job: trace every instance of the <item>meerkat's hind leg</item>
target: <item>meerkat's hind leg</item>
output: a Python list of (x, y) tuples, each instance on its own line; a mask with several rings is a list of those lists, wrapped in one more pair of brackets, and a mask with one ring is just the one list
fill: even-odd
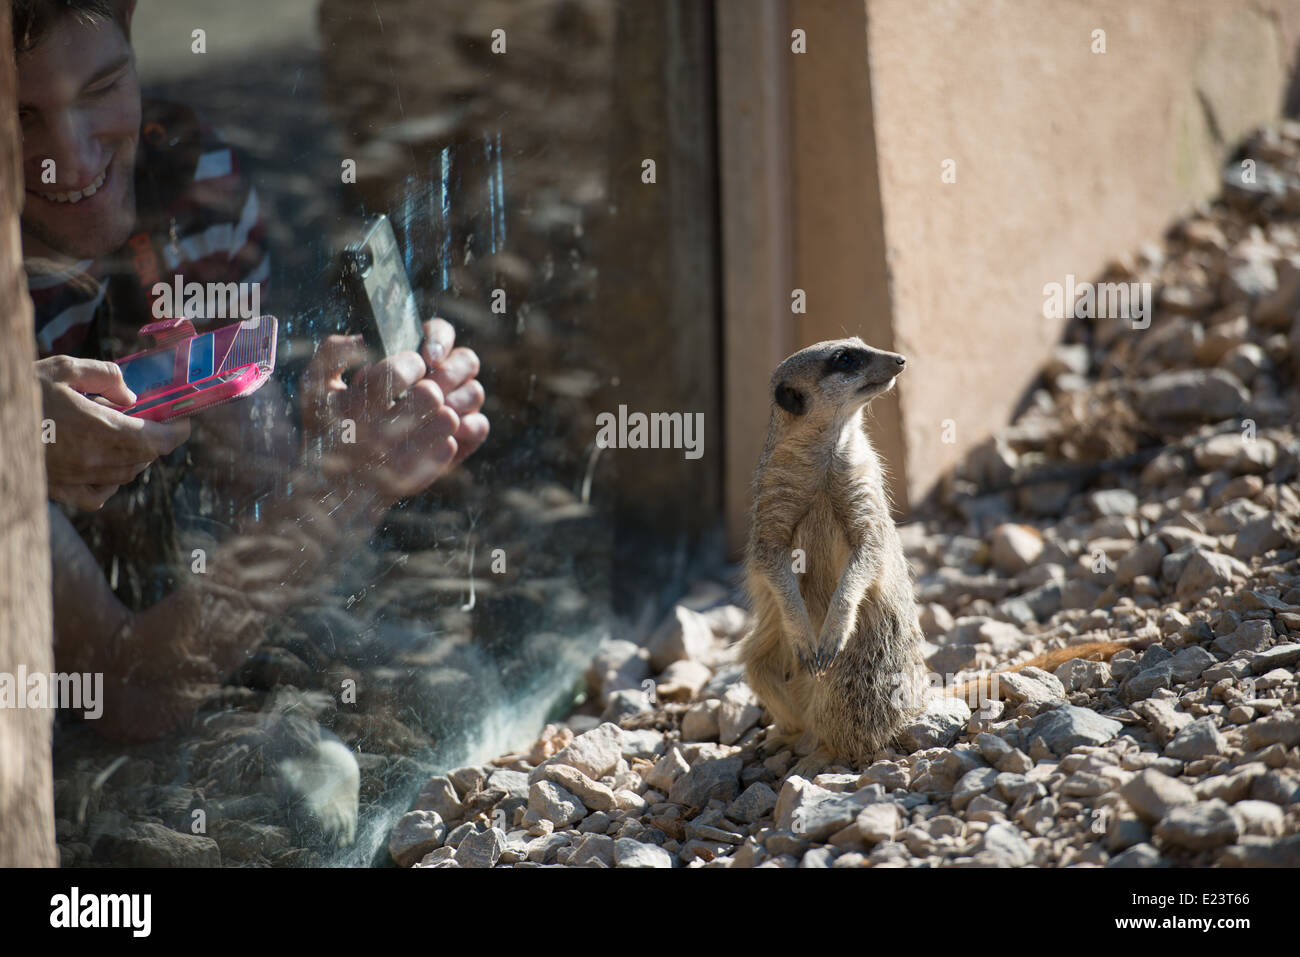
[[(775, 720), (777, 731), (776, 737), (797, 740), (805, 728), (804, 706), (800, 702), (787, 674), (778, 649), (774, 648), (747, 657), (745, 673), (747, 682), (757, 698)], [(769, 734), (768, 740), (772, 741), (773, 735)]]
[(802, 736), (803, 732), (798, 730), (782, 729), (778, 723), (769, 727), (768, 732), (761, 746), (763, 753), (770, 756), (786, 750), (793, 751), (796, 744)]
[(797, 775), (811, 780), (827, 768), (838, 763), (834, 757), (821, 747), (818, 748), (795, 763), (789, 771), (789, 775)]

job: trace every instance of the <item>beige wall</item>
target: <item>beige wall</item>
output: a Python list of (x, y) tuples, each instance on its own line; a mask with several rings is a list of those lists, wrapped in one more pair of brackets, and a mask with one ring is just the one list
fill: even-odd
[[(1160, 235), (1173, 218), (1218, 191), (1218, 169), (1232, 144), (1280, 111), (1295, 42), (1296, 3), (1259, 4), (1245, 0), (1093, 0), (1083, 3), (1005, 0), (918, 3), (912, 0), (868, 0), (866, 40), (892, 296), (894, 345), (915, 360), (900, 385), (908, 492), (915, 499), (967, 448), (1003, 422), (1059, 334), (1061, 323), (1042, 318), (1043, 286), (1073, 273), (1079, 281), (1095, 278), (1107, 259)], [(941, 422), (956, 420), (958, 444), (941, 443)], [(941, 183), (940, 163), (956, 160), (957, 183)], [(1092, 53), (1092, 32), (1105, 30), (1106, 53)]]
[[(808, 315), (790, 316), (786, 289), (781, 333), (796, 346), (853, 333), (912, 360), (895, 397), (873, 404), (873, 434), (893, 474), (895, 504), (918, 500), (968, 448), (1005, 422), (1061, 331), (1062, 322), (1043, 318), (1043, 284), (1096, 278), (1107, 260), (1159, 236), (1173, 219), (1217, 192), (1218, 168), (1236, 141), (1280, 112), (1300, 33), (1299, 0), (717, 0), (726, 314), (728, 425), (728, 454), (748, 456), (751, 434), (765, 431), (767, 412), (744, 377), (767, 378), (774, 340), (770, 308), (755, 310), (753, 293), (778, 274), (808, 292)], [(762, 200), (790, 217), (789, 252), (737, 225), (754, 199), (753, 166), (787, 170), (783, 197)], [(740, 17), (785, 19), (779, 67), (786, 94), (744, 95), (772, 42), (733, 26)], [(733, 546), (744, 538), (735, 521), (748, 492), (740, 477), (753, 463), (730, 466), (727, 479)], [(807, 53), (791, 54), (789, 34), (796, 27), (807, 32)], [(956, 160), (956, 183), (941, 182), (941, 163)], [(940, 441), (946, 418), (956, 422), (956, 445)], [(1091, 52), (1096, 29), (1105, 30), (1106, 53)], [(748, 109), (742, 123), (728, 117), (738, 103)], [(727, 157), (764, 157), (738, 168)], [(772, 130), (786, 133), (773, 147)]]

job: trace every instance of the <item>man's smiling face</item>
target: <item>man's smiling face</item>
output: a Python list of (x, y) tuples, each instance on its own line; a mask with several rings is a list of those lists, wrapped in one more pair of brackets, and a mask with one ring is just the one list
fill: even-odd
[[(73, 16), (60, 17), (34, 49), (20, 55), (17, 64), (25, 198), (21, 219), (25, 256), (60, 260), (97, 258), (116, 250), (128, 239), (135, 221), (134, 169), (141, 119), (141, 98), (132, 49), (122, 26), (111, 20), (85, 21)], [(54, 160), (55, 182), (46, 182), (47, 160)]]

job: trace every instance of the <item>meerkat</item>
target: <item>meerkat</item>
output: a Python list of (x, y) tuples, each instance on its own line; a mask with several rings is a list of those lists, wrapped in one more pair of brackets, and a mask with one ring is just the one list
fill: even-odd
[[(924, 705), (924, 694), (915, 684), (924, 674), (912, 579), (884, 488), (884, 472), (864, 426), (864, 409), (873, 398), (889, 390), (906, 365), (905, 356), (872, 348), (857, 337), (818, 343), (793, 354), (779, 365), (771, 378), (772, 408), (767, 439), (754, 474), (750, 536), (745, 561), (745, 576), (755, 623), (739, 649), (749, 685), (777, 722), (776, 742), (813, 731), (819, 749), (795, 766), (794, 773), (813, 772), (836, 759), (863, 766), (875, 752), (889, 745), (909, 717)], [(1051, 651), (997, 673), (1017, 672), (1032, 666), (1052, 670), (1070, 658), (1108, 659), (1133, 641), (1091, 642)], [(948, 690), (946, 694), (983, 699), (998, 696), (997, 683), (986, 675)]]
[(829, 764), (833, 758), (861, 765), (890, 742), (916, 705), (898, 694), (900, 677), (921, 668), (921, 634), (915, 607), (911, 575), (885, 494), (883, 469), (865, 429), (864, 410), (873, 398), (888, 391), (907, 364), (903, 355), (874, 349), (857, 337), (818, 343), (793, 354), (778, 366), (771, 379), (773, 405), (767, 439), (754, 474), (750, 537), (744, 567), (756, 625), (743, 641), (740, 654), (750, 686), (786, 736), (814, 731), (820, 748), (800, 764)]

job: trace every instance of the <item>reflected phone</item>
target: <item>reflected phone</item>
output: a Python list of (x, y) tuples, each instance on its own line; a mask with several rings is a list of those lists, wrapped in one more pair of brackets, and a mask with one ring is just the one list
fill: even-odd
[(161, 422), (185, 416), (250, 395), (267, 382), (274, 369), (278, 323), (274, 316), (263, 316), (198, 335), (188, 319), (165, 320), (142, 327), (140, 334), (153, 337), (159, 346), (117, 360), (127, 386), (137, 395), (137, 403), (122, 410), (124, 414)]
[(346, 246), (340, 255), (342, 282), (352, 315), (352, 327), (362, 334), (368, 346), (385, 358), (402, 351), (418, 351), (423, 339), (423, 327), (398, 244), (388, 217), (381, 214), (366, 221), (357, 239)]

